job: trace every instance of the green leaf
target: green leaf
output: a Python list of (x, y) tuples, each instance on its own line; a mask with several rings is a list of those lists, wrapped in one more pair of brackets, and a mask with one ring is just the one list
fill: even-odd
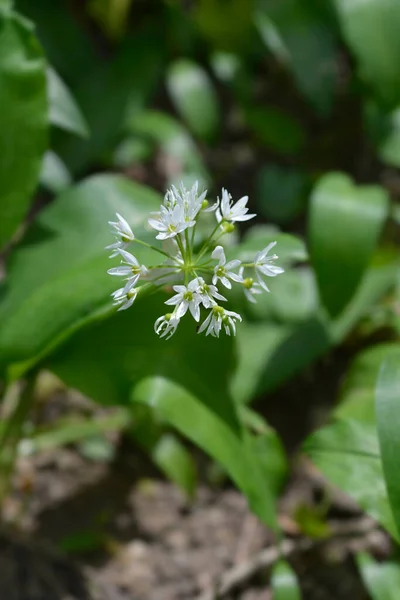
[(82, 113), (62, 79), (58, 75), (55, 70), (50, 67), (47, 70), (47, 80), (49, 100), (49, 117), (51, 124), (73, 133), (86, 139), (89, 135), (89, 130), (85, 119)]
[(56, 194), (59, 194), (70, 186), (72, 182), (71, 176), (67, 168), (60, 158), (53, 152), (50, 150), (44, 154), (39, 180), (41, 185), (50, 191)]
[(257, 175), (256, 185), (257, 189), (257, 205), (261, 214), (274, 222), (281, 223), (285, 223), (291, 221), (301, 212), (305, 205), (305, 191), (306, 177), (305, 173), (298, 169), (293, 169), (281, 167), (277, 165), (269, 164), (271, 165), (261, 167)]
[(131, 407), (133, 422), (129, 432), (134, 440), (151, 458), (156, 465), (167, 477), (178, 485), (189, 497), (193, 497), (196, 488), (197, 478), (197, 473), (195, 461), (190, 453), (176, 436), (170, 433), (165, 433), (165, 425), (160, 416), (154, 408), (136, 404)]
[(279, 436), (274, 429), (270, 427), (261, 414), (257, 413), (245, 405), (239, 405), (239, 415), (244, 425), (254, 432), (252, 438), (253, 452), (258, 458), (266, 480), (275, 497), (278, 497), (288, 473), (288, 463), (284, 448)]
[(373, 600), (397, 600), (400, 587), (400, 566), (393, 562), (377, 563), (371, 556), (366, 553), (359, 553), (356, 557), (357, 564), (363, 581), (372, 599)]
[(45, 73), (45, 62), (42, 51), (34, 35), (30, 24), (10, 11), (0, 11), (0, 127), (1, 133), (0, 140), (0, 248), (12, 237), (26, 213), (39, 176), (43, 154), (47, 143), (47, 97)]
[(283, 560), (281, 560), (273, 566), (271, 577), (271, 584), (273, 592), (273, 600), (301, 600), (301, 594), (299, 584), (295, 573), (288, 563)]
[(162, 377), (153, 377), (144, 380), (138, 384), (133, 395), (135, 401), (143, 402), (152, 406), (156, 405), (163, 418), (223, 465), (232, 479), (247, 497), (251, 508), (262, 521), (270, 526), (275, 527), (275, 511), (269, 482), (265, 480), (261, 467), (253, 450), (253, 446), (244, 434), (234, 430), (229, 421), (215, 413), (215, 408), (210, 405), (211, 397), (208, 401), (203, 397), (196, 396), (184, 388)]
[(46, 0), (18, 0), (18, 10), (34, 22), (37, 28), (38, 35), (50, 64), (66, 79), (70, 85), (82, 80), (93, 70), (98, 59), (91, 36), (87, 35), (86, 23), (79, 19), (76, 19), (76, 15), (62, 2), (50, 2)]
[(196, 489), (197, 475), (194, 461), (190, 453), (174, 434), (163, 434), (151, 452), (151, 457), (157, 466), (190, 497), (193, 497)]
[[(159, 195), (146, 187), (129, 181), (120, 176), (100, 175), (91, 178), (61, 194), (53, 203), (43, 210), (25, 238), (23, 244), (11, 255), (7, 278), (2, 283), (2, 294), (0, 302), (0, 369), (12, 364), (35, 359), (69, 332), (102, 308), (110, 306), (109, 294), (115, 289), (115, 280), (105, 273), (112, 264), (104, 247), (113, 241), (107, 221), (114, 219), (116, 211), (123, 214), (140, 238), (149, 239), (150, 233), (143, 228), (150, 211), (156, 209), (160, 202)], [(148, 259), (148, 252), (135, 247), (135, 254)]]
[(232, 393), (238, 402), (248, 402), (257, 394), (269, 392), (288, 380), (345, 338), (358, 322), (394, 284), (399, 270), (397, 257), (380, 255), (379, 260), (367, 272), (356, 294), (343, 313), (335, 320), (329, 320), (324, 311), (318, 310), (315, 315), (297, 323), (281, 323), (262, 321), (255, 323), (243, 322), (238, 330), (238, 364), (232, 382)]
[(279, 109), (272, 106), (254, 106), (247, 110), (245, 116), (248, 125), (257, 139), (271, 149), (281, 154), (297, 155), (305, 143), (305, 132), (301, 125), (295, 118)]
[(343, 384), (340, 396), (340, 403), (335, 412), (336, 416), (344, 419), (349, 418), (370, 423), (374, 425), (376, 421), (375, 408), (375, 400), (376, 384), (379, 372), (383, 359), (389, 355), (395, 355), (400, 361), (400, 344), (396, 343), (385, 343), (374, 346), (363, 351), (357, 355), (346, 374)]
[(310, 253), (315, 270), (322, 301), (332, 316), (337, 316), (348, 303), (354, 294), (371, 259), (388, 212), (389, 202), (387, 193), (383, 188), (376, 186), (356, 186), (346, 174), (331, 173), (322, 177), (315, 188), (311, 200), (309, 223)]
[(379, 522), (396, 538), (398, 537), (387, 495), (379, 449), (379, 445), (375, 427), (369, 424), (350, 420), (343, 420), (323, 428), (310, 436), (303, 447), (305, 451), (317, 467), (329, 481), (348, 494), (369, 514)]
[(295, 81), (299, 88), (320, 113), (324, 114), (328, 113), (331, 107), (337, 79), (336, 66), (336, 57), (338, 42), (330, 16), (321, 10), (322, 4), (312, 6), (303, 0), (289, 0), (285, 2), (278, 2), (265, 0), (262, 9), (255, 12), (255, 23), (265, 44), (278, 60), (286, 66), (293, 74)]
[(388, 494), (398, 533), (400, 533), (400, 478), (399, 467), (400, 445), (399, 431), (400, 425), (400, 357), (398, 352), (397, 355), (390, 354), (383, 361), (378, 379), (376, 391), (376, 411), (377, 425), (383, 468)]
[(232, 339), (224, 337), (217, 340), (197, 335), (194, 323), (189, 319), (183, 319), (176, 334), (167, 342), (158, 338), (153, 329), (154, 322), (163, 309), (164, 294), (159, 294), (143, 301), (137, 301), (131, 310), (118, 313), (111, 318), (90, 324), (76, 334), (48, 361), (47, 366), (69, 385), (77, 388), (97, 401), (112, 403), (126, 403), (130, 395), (134, 402), (141, 403), (153, 409), (161, 421), (172, 426), (222, 464), (232, 478), (247, 496), (253, 509), (263, 521), (271, 525), (274, 523), (274, 507), (269, 482), (265, 480), (261, 466), (253, 451), (251, 439), (240, 423), (235, 406), (227, 391), (227, 380), (232, 361)]
[(360, 76), (372, 86), (379, 99), (385, 102), (392, 107), (400, 102), (400, 75), (398, 67), (398, 58), (400, 54), (400, 39), (398, 33), (398, 24), (400, 20), (400, 4), (395, 0), (366, 0), (361, 2), (357, 0), (334, 0), (339, 16), (343, 33), (358, 62)]
[(319, 301), (317, 288), (314, 275), (312, 271), (308, 266), (295, 269), (287, 270), (284, 277), (279, 277), (267, 282), (271, 293), (257, 297), (257, 304), (246, 304), (244, 310), (253, 319), (262, 320), (271, 319), (285, 324), (289, 324), (293, 322), (303, 322), (307, 319), (315, 315), (319, 308)]
[(365, 123), (370, 137), (375, 146), (378, 155), (382, 162), (391, 166), (400, 167), (400, 107), (398, 106), (388, 112), (384, 110), (376, 102), (370, 101), (365, 105), (364, 115)]
[(171, 64), (167, 73), (167, 85), (169, 93), (178, 111), (186, 122), (189, 128), (196, 136), (207, 141), (214, 140), (218, 132), (220, 117), (218, 101), (217, 96), (212, 83), (207, 73), (202, 67), (195, 63), (186, 59), (180, 59)]
[(142, 111), (158, 80), (164, 57), (163, 37), (157, 26), (142, 29), (140, 33), (128, 37), (121, 43), (111, 61), (102, 61), (86, 75), (74, 91), (76, 100), (86, 116), (91, 136), (87, 141), (78, 140), (72, 136), (59, 135), (56, 141), (55, 149), (73, 173), (83, 172), (106, 153), (110, 151), (118, 139), (126, 121), (136, 112)]
[(194, 141), (189, 134), (184, 126), (168, 114), (152, 110), (146, 110), (131, 118), (126, 126), (128, 131), (136, 136), (140, 136), (156, 145), (164, 157), (166, 165), (171, 163), (171, 175), (170, 179), (175, 178), (178, 171), (187, 174), (191, 174), (201, 181), (208, 182), (210, 177), (207, 171), (200, 153)]
[(307, 260), (308, 256), (305, 244), (303, 240), (296, 236), (285, 233), (281, 233), (277, 228), (263, 225), (257, 225), (250, 228), (245, 234), (242, 241), (238, 246), (234, 248), (234, 256), (239, 258), (244, 262), (253, 260), (256, 253), (273, 241), (277, 242), (275, 249), (279, 257), (278, 263), (287, 265), (297, 261), (301, 262)]

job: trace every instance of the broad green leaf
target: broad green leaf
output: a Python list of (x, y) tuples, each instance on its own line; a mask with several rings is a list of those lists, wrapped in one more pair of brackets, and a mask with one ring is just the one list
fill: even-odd
[(368, 102), (365, 107), (364, 114), (365, 123), (370, 137), (374, 144), (379, 157), (383, 163), (396, 167), (400, 167), (400, 107), (398, 106), (389, 112), (385, 111), (375, 102)]
[(50, 2), (46, 0), (17, 0), (18, 10), (34, 22), (38, 33), (38, 37), (42, 44), (49, 62), (62, 77), (71, 85), (75, 86), (77, 81), (83, 81), (93, 69), (99, 60), (91, 37), (87, 35), (87, 31), (84, 23), (62, 2)]
[(49, 100), (49, 118), (51, 124), (73, 133), (86, 139), (89, 135), (89, 130), (85, 119), (82, 113), (62, 79), (58, 75), (55, 70), (50, 67), (47, 70), (47, 81)]
[(47, 141), (47, 98), (44, 55), (34, 35), (30, 24), (10, 11), (0, 11), (0, 133), (0, 248), (10, 239), (25, 216), (38, 180), (43, 156)]
[(277, 223), (285, 223), (295, 218), (302, 210), (305, 206), (305, 191), (306, 177), (305, 173), (297, 169), (284, 168), (277, 165), (262, 166), (257, 175), (256, 185), (257, 189), (257, 204), (260, 214)]
[(244, 402), (251, 401), (255, 395), (271, 391), (292, 377), (329, 349), (330, 344), (328, 330), (323, 322), (314, 317), (294, 326), (281, 325), (271, 322), (261, 322), (255, 323), (243, 322), (238, 333), (238, 365), (231, 383), (232, 393), (237, 401)]
[(131, 408), (131, 412), (133, 422), (129, 433), (137, 444), (148, 454), (156, 465), (165, 475), (179, 486), (189, 497), (193, 496), (196, 488), (197, 478), (197, 474), (195, 462), (191, 454), (174, 434), (165, 432), (165, 425), (160, 416), (154, 408), (141, 405), (134, 403)]
[(170, 179), (176, 178), (176, 172), (195, 175), (198, 180), (206, 182), (210, 179), (200, 153), (194, 141), (189, 134), (184, 126), (168, 114), (157, 111), (147, 110), (131, 118), (126, 125), (127, 130), (134, 135), (142, 137), (146, 140), (150, 140), (162, 153), (166, 165), (171, 164), (171, 174)]
[(288, 563), (283, 560), (281, 560), (273, 566), (271, 577), (271, 585), (273, 592), (273, 600), (300, 600), (302, 598), (298, 581), (295, 573)]
[(157, 466), (190, 497), (193, 497), (196, 487), (197, 476), (195, 463), (190, 453), (174, 434), (163, 434), (152, 450), (151, 457)]
[(400, 54), (400, 39), (398, 35), (398, 25), (400, 21), (400, 5), (397, 0), (334, 0), (338, 13), (343, 33), (345, 38), (357, 60), (360, 74), (363, 79), (372, 86), (378, 98), (393, 107), (400, 102), (400, 74), (397, 66)]
[(242, 260), (243, 262), (254, 259), (256, 253), (265, 247), (273, 241), (277, 242), (275, 250), (279, 257), (277, 263), (287, 265), (296, 262), (304, 262), (308, 257), (306, 247), (304, 241), (299, 237), (285, 233), (280, 232), (278, 228), (262, 225), (257, 225), (250, 228), (245, 234), (242, 241), (239, 246), (234, 248), (234, 255)]
[(248, 429), (254, 433), (252, 440), (253, 452), (259, 459), (262, 470), (263, 469), (265, 478), (268, 482), (273, 494), (277, 497), (281, 490), (288, 473), (288, 463), (284, 448), (279, 436), (269, 425), (261, 415), (245, 405), (239, 405), (239, 414), (243, 423)]
[(72, 182), (71, 176), (67, 168), (60, 158), (52, 151), (48, 149), (43, 158), (42, 166), (39, 178), (40, 184), (55, 194), (59, 194), (70, 186)]
[(299, 122), (292, 116), (273, 106), (255, 106), (246, 110), (245, 118), (248, 125), (258, 140), (274, 151), (281, 154), (297, 155), (304, 145), (305, 141), (305, 132)]
[(305, 451), (317, 467), (329, 481), (348, 494), (369, 514), (379, 522), (396, 538), (398, 537), (387, 495), (381, 460), (378, 440), (375, 427), (369, 424), (350, 420), (342, 420), (319, 430), (308, 438), (304, 446)]
[(167, 72), (167, 85), (169, 93), (178, 111), (187, 124), (189, 128), (194, 134), (202, 139), (209, 141), (215, 139), (218, 131), (220, 118), (218, 101), (217, 96), (212, 83), (206, 71), (199, 65), (187, 59), (180, 59), (171, 64)]
[[(112, 264), (104, 247), (114, 241), (108, 223), (118, 211), (129, 221), (135, 233), (143, 239), (149, 239), (150, 233), (144, 230), (149, 211), (155, 210), (160, 201), (158, 194), (146, 187), (129, 181), (120, 176), (100, 175), (91, 178), (61, 194), (52, 204), (42, 211), (24, 239), (24, 243), (13, 253), (7, 268), (8, 276), (2, 283), (0, 306), (0, 365), (3, 370), (9, 364), (31, 360), (43, 353), (52, 345), (104, 306), (110, 306), (109, 294), (115, 289), (116, 281), (105, 272)], [(139, 248), (135, 246), (135, 253), (138, 257), (145, 256)]]
[(262, 3), (262, 8), (255, 12), (255, 24), (265, 44), (278, 60), (286, 66), (292, 72), (297, 85), (313, 106), (324, 115), (329, 111), (331, 107), (337, 79), (336, 66), (336, 55), (338, 47), (337, 36), (330, 15), (321, 10), (322, 4), (317, 7), (315, 2), (311, 8), (308, 3), (303, 0), (290, 0), (283, 2), (267, 0)]
[(375, 400), (376, 384), (380, 368), (385, 357), (395, 355), (400, 361), (400, 344), (396, 343), (384, 343), (372, 347), (362, 351), (354, 360), (346, 374), (343, 384), (340, 396), (340, 403), (335, 411), (335, 415), (340, 418), (349, 418), (367, 422), (373, 424), (376, 422), (375, 413)]
[(299, 323), (255, 322), (243, 322), (238, 331), (238, 364), (232, 382), (232, 393), (239, 402), (249, 402), (255, 395), (271, 391), (295, 375), (344, 339), (359, 321), (394, 284), (399, 269), (397, 258), (381, 256), (375, 265), (368, 270), (356, 294), (343, 313), (335, 320), (329, 320), (323, 310), (316, 311), (316, 315)]
[(124, 139), (118, 144), (113, 153), (113, 165), (121, 169), (130, 168), (132, 165), (150, 160), (154, 155), (155, 147), (149, 140), (138, 138), (140, 137), (129, 136)]
[(151, 377), (140, 382), (133, 393), (133, 400), (155, 406), (164, 419), (222, 464), (230, 476), (247, 497), (251, 508), (263, 522), (271, 526), (275, 526), (275, 512), (270, 482), (266, 481), (263, 470), (254, 451), (251, 439), (242, 432), (232, 430), (230, 423), (215, 412), (215, 408), (210, 405), (210, 399), (206, 400), (201, 396), (192, 394), (186, 389), (162, 377)]
[(357, 564), (363, 581), (368, 591), (371, 596), (372, 600), (397, 600), (400, 587), (400, 566), (393, 562), (389, 562), (377, 563), (368, 553), (359, 553), (356, 557)]
[(112, 403), (126, 403), (131, 395), (133, 401), (142, 403), (152, 408), (162, 421), (172, 426), (222, 464), (232, 478), (248, 497), (253, 510), (266, 522), (272, 524), (274, 520), (274, 511), (271, 491), (257, 458), (252, 451), (251, 439), (242, 426), (236, 412), (236, 408), (227, 391), (227, 380), (232, 361), (232, 339), (224, 337), (217, 340), (197, 335), (195, 323), (189, 318), (183, 319), (176, 334), (167, 342), (158, 338), (153, 329), (154, 321), (163, 310), (164, 293), (135, 303), (132, 309), (117, 314), (106, 320), (90, 324), (76, 334), (49, 359), (47, 366), (69, 385), (77, 388), (97, 401)]
[(115, 55), (108, 62), (102, 61), (88, 73), (74, 91), (75, 98), (87, 119), (91, 137), (87, 141), (78, 140), (72, 136), (59, 135), (56, 141), (55, 149), (73, 173), (83, 172), (106, 153), (110, 151), (122, 132), (126, 121), (136, 112), (140, 112), (151, 94), (158, 80), (164, 57), (163, 38), (156, 26), (142, 29), (140, 33), (127, 37), (120, 45)]
[(398, 352), (397, 355), (390, 354), (383, 361), (377, 382), (376, 395), (376, 413), (377, 425), (383, 468), (388, 494), (398, 533), (400, 534), (400, 473), (399, 469), (400, 441), (399, 431), (400, 425), (400, 356)]
[(315, 270), (322, 301), (332, 316), (337, 316), (349, 302), (354, 294), (371, 259), (388, 212), (389, 205), (387, 192), (383, 188), (376, 186), (356, 186), (346, 174), (331, 173), (321, 178), (312, 194), (309, 218), (309, 231), (311, 259)]
[(257, 296), (257, 304), (245, 304), (245, 312), (253, 319), (262, 320), (271, 319), (286, 324), (303, 322), (307, 319), (313, 317), (319, 309), (319, 299), (314, 274), (309, 267), (302, 267), (295, 269), (288, 269), (285, 273), (283, 277), (277, 277), (267, 282), (271, 293)]

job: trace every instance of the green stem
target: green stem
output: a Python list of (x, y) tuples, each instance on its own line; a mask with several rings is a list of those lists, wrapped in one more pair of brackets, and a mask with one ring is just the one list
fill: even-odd
[(189, 233), (187, 228), (184, 232), (185, 234), (186, 249), (188, 258), (188, 262), (191, 263), (192, 259), (191, 246), (189, 242)]
[(136, 238), (132, 241), (149, 248), (173, 260), (175, 259), (171, 256), (171, 255), (164, 251), (159, 248), (156, 247), (143, 241)]
[(31, 409), (33, 402), (33, 393), (36, 381), (37, 372), (35, 368), (27, 376), (15, 409), (9, 418), (0, 436), (0, 503), (2, 503), (9, 491), (11, 478), (13, 471), (18, 449), (18, 444), (22, 436), (22, 430)]
[[(221, 220), (223, 221), (217, 223), (217, 224), (204, 244), (200, 250), (196, 258), (197, 261), (202, 257), (207, 250), (213, 240), (213, 237), (219, 228), (223, 223), (225, 221)], [(223, 231), (221, 235), (225, 234), (224, 233)], [(220, 235), (217, 239), (219, 239)]]
[(184, 277), (186, 287), (188, 284), (188, 272), (187, 268), (188, 262), (188, 257), (189, 251), (187, 247), (185, 252), (185, 250), (181, 235), (182, 234), (178, 234), (176, 237), (177, 243), (183, 259), (184, 263)]

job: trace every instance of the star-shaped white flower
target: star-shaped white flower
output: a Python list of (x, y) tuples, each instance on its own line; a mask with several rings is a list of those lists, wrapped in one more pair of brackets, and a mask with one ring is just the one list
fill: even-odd
[(257, 253), (255, 257), (254, 262), (255, 270), (258, 281), (262, 288), (268, 292), (270, 291), (261, 276), (275, 277), (277, 275), (284, 273), (284, 269), (280, 267), (276, 266), (272, 264), (278, 257), (275, 255), (267, 256), (268, 252), (275, 246), (277, 242), (272, 242), (266, 247), (262, 250)]
[(218, 337), (223, 325), (227, 335), (236, 334), (236, 320), (242, 321), (241, 316), (237, 313), (225, 309), (218, 305), (214, 305), (207, 317), (200, 327), (198, 333), (202, 333), (206, 329), (206, 336), (210, 334), (214, 337)]
[(194, 319), (198, 322), (200, 318), (200, 310), (201, 296), (197, 293), (198, 283), (196, 278), (189, 283), (187, 287), (183, 285), (176, 285), (172, 288), (178, 293), (164, 303), (168, 305), (176, 306), (174, 313), (179, 319), (185, 315), (188, 308)]
[(109, 224), (115, 229), (114, 234), (116, 234), (116, 239), (117, 241), (110, 245), (106, 246), (105, 249), (113, 251), (109, 258), (113, 258), (118, 255), (120, 249), (125, 249), (131, 241), (132, 242), (135, 238), (135, 237), (129, 225), (125, 219), (118, 213), (115, 214), (119, 220), (115, 222), (109, 221)]
[(217, 219), (219, 222), (223, 219), (230, 222), (241, 221), (246, 221), (256, 216), (255, 214), (247, 214), (249, 209), (247, 208), (248, 196), (241, 197), (236, 203), (232, 203), (232, 198), (226, 189), (222, 188), (222, 197), (219, 203), (219, 207), (216, 213)]
[(176, 204), (172, 210), (168, 210), (165, 206), (161, 205), (159, 214), (159, 219), (149, 218), (148, 222), (152, 228), (159, 232), (155, 239), (165, 240), (173, 237), (180, 233), (186, 229), (195, 225), (195, 220), (185, 220), (185, 216), (183, 206), (180, 204)]
[(239, 274), (242, 278), (242, 282), (244, 293), (248, 301), (252, 303), (256, 303), (256, 299), (253, 297), (256, 295), (262, 294), (261, 287), (259, 283), (254, 282), (253, 278), (247, 277), (249, 278), (243, 278), (244, 268), (243, 265), (239, 270)]
[(218, 292), (218, 289), (215, 285), (207, 284), (202, 277), (198, 277), (197, 282), (198, 286), (196, 290), (200, 297), (202, 305), (206, 308), (210, 308), (211, 306), (215, 305), (217, 300), (227, 301), (227, 299)]
[(129, 281), (133, 285), (135, 285), (141, 276), (146, 276), (148, 272), (147, 268), (139, 263), (137, 259), (130, 253), (122, 249), (117, 253), (121, 255), (124, 260), (125, 264), (118, 267), (111, 268), (107, 272), (112, 275), (121, 276), (126, 276)]
[(216, 285), (219, 279), (226, 288), (231, 289), (232, 285), (229, 279), (238, 283), (243, 282), (242, 277), (238, 274), (234, 273), (231, 269), (236, 268), (241, 265), (241, 261), (237, 259), (232, 260), (227, 263), (223, 247), (221, 246), (217, 246), (212, 253), (211, 257), (219, 261), (217, 266), (214, 269), (214, 274), (212, 280), (212, 284)]
[(119, 306), (118, 311), (128, 309), (133, 303), (136, 298), (138, 291), (138, 289), (134, 287), (135, 283), (131, 278), (124, 287), (117, 290), (111, 294), (113, 298), (115, 306)]
[(162, 338), (168, 339), (175, 333), (180, 321), (174, 313), (169, 313), (158, 318), (155, 322), (154, 329), (157, 335), (158, 335)]

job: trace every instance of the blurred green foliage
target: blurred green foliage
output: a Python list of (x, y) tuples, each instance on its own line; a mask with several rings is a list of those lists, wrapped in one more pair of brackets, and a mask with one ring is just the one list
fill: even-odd
[[(282, 442), (262, 416), (271, 394), (336, 348), (355, 357), (334, 412), (334, 421), (312, 435), (303, 448), (327, 478), (350, 494), (396, 537), (392, 510), (398, 523), (398, 477), (393, 457), (393, 424), (389, 417), (398, 405), (397, 371), (381, 376), (378, 394), (378, 431), (374, 411), (374, 389), (382, 358), (399, 353), (398, 278), (400, 127), (400, 10), (398, 0), (104, 0), (76, 1), (20, 0), (0, 3), (0, 245), (5, 252), (5, 274), (0, 287), (0, 375), (6, 386), (45, 367), (99, 403), (119, 406), (120, 425), (167, 476), (193, 496), (196, 485), (196, 466), (185, 437), (211, 455), (244, 492), (258, 517), (276, 527), (275, 502), (289, 470)], [(108, 221), (119, 211), (146, 240), (146, 218), (170, 183), (197, 180), (216, 196), (223, 185), (236, 197), (248, 193), (259, 222), (237, 235), (235, 251), (243, 261), (274, 239), (285, 275), (271, 282), (271, 293), (250, 307), (232, 293), (230, 301), (245, 317), (235, 340), (200, 338), (189, 324), (168, 343), (155, 338), (151, 326), (164, 295), (137, 303), (125, 314), (115, 315), (108, 299), (115, 283), (107, 276)], [(274, 598), (299, 598), (296, 581), (288, 566), (282, 563), (273, 574)], [(98, 429), (87, 429), (87, 452), (101, 454)], [(64, 434), (56, 428), (52, 440), (83, 440), (70, 424)], [(14, 419), (27, 419), (29, 414), (16, 411)]]

